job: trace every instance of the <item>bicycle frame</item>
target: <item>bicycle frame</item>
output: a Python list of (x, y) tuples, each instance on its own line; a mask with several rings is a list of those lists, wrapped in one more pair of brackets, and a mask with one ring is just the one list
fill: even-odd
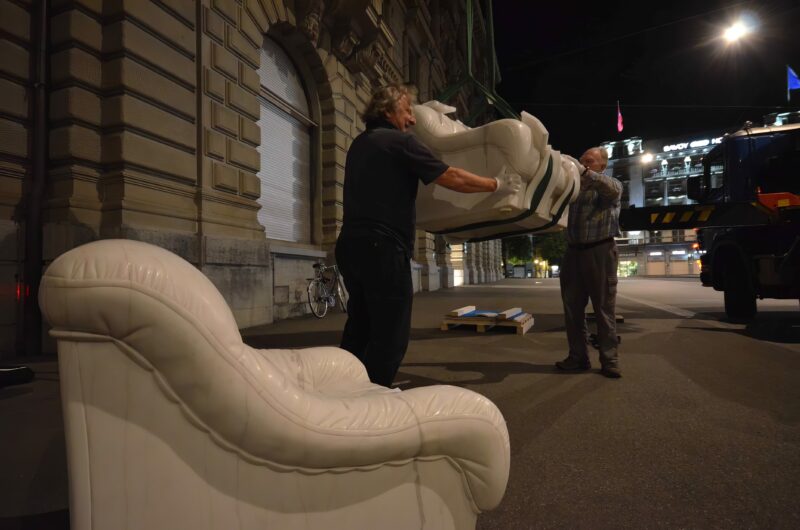
[(319, 318), (323, 318), (327, 313), (328, 307), (334, 307), (338, 301), (342, 310), (346, 313), (346, 298), (337, 266), (326, 266), (319, 263), (315, 265), (315, 271), (314, 278), (309, 278), (308, 293), (308, 302), (313, 314)]

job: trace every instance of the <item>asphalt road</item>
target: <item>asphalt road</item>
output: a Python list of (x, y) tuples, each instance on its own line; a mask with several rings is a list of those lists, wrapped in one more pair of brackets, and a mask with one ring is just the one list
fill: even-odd
[[(558, 281), (529, 279), (421, 293), (415, 297), (411, 344), (397, 380), (401, 388), (444, 383), (461, 385), (486, 395), (496, 403), (506, 418), (511, 440), (511, 472), (507, 492), (499, 507), (478, 517), (478, 529), (575, 528), (800, 528), (800, 313), (797, 301), (759, 301), (759, 316), (747, 326), (725, 321), (721, 294), (699, 286), (696, 279), (621, 279), (617, 313), (625, 319), (620, 325), (622, 380), (611, 380), (599, 375), (596, 355), (593, 372), (567, 375), (554, 372), (553, 363), (567, 354)], [(67, 529), (67, 493), (56, 362), (44, 359), (29, 363), (38, 374), (35, 384), (0, 389), (0, 504), (0, 528)], [(338, 343), (345, 316), (336, 311), (324, 319), (300, 318), (245, 331), (245, 340), (256, 347), (298, 347)], [(443, 313), (469, 303), (485, 310), (519, 306), (536, 316), (535, 327), (522, 337), (501, 329), (478, 334), (472, 329), (439, 330)]]
[[(415, 314), (416, 337), (399, 378), (414, 384), (448, 380), (488, 395), (506, 416), (511, 439), (512, 467), (507, 493), (499, 508), (480, 517), (478, 528), (800, 528), (800, 314), (797, 301), (759, 301), (759, 316), (749, 326), (725, 322), (721, 294), (699, 286), (696, 279), (654, 280), (621, 280), (617, 313), (626, 320), (619, 325), (623, 380), (609, 380), (595, 373), (564, 375), (552, 372), (552, 363), (566, 355), (566, 346), (557, 280), (507, 280), (494, 285), (461, 288), (455, 291), (465, 303), (489, 309), (520, 306), (537, 316), (535, 328), (523, 337), (498, 333), (481, 336), (465, 331), (459, 338), (443, 339), (441, 334), (423, 335), (432, 315)], [(425, 306), (441, 300), (440, 309), (453, 305), (450, 292), (427, 294)]]

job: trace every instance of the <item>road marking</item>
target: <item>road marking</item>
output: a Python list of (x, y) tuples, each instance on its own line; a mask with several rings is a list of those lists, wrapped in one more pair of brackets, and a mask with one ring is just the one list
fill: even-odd
[(539, 282), (535, 285), (494, 285), (478, 284), (462, 285), (457, 287), (469, 288), (510, 289), (518, 290), (523, 289), (543, 289), (551, 288), (560, 289), (559, 284), (555, 283), (551, 285), (539, 284), (542, 282)]
[[(674, 306), (666, 304), (661, 304), (625, 295), (618, 293), (617, 296), (625, 299), (682, 317), (687, 319), (691, 319), (697, 316), (697, 313)], [(745, 327), (741, 324), (730, 323), (717, 320), (713, 318), (702, 318), (702, 321), (713, 327), (724, 329), (742, 329)]]
[[(667, 304), (662, 304), (622, 294), (618, 292), (617, 294), (618, 298), (623, 298), (633, 302), (675, 315), (682, 318), (691, 319), (697, 316), (698, 313)], [(498, 289), (532, 290), (551, 289), (561, 289), (558, 283), (553, 282), (552, 284), (530, 285), (497, 285), (477, 284), (463, 285), (458, 287), (471, 288)], [(735, 324), (719, 321), (712, 318), (704, 318), (703, 321), (707, 322), (714, 327), (726, 329), (742, 329), (742, 325)]]

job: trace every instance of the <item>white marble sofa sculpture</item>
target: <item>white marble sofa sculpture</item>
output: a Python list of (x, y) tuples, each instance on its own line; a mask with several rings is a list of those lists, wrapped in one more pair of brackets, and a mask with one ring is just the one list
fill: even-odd
[(461, 194), (437, 185), (420, 186), (417, 199), (417, 227), (433, 233), (443, 234), (454, 240), (479, 240), (535, 231), (554, 231), (566, 228), (568, 204), (577, 196), (580, 187), (578, 171), (574, 164), (547, 145), (549, 134), (539, 120), (524, 111), (520, 120), (501, 119), (473, 129), (446, 116), (456, 110), (437, 101), (431, 101), (414, 107), (416, 123), (411, 131), (447, 164), (463, 168), (482, 176), (495, 176), (503, 169), (521, 175), (523, 186), (520, 192), (500, 200), (488, 193), (472, 194)]
[(221, 295), (204, 275), (177, 255), (150, 244), (125, 240), (102, 240), (82, 246), (63, 254), (48, 267), (41, 287), (40, 304), (57, 340), (69, 470), (71, 529), (342, 529), (393, 528), (474, 529), (478, 512), (496, 507), (503, 496), (509, 472), (509, 440), (503, 416), (490, 400), (469, 390), (448, 386), (432, 386), (399, 392), (369, 383), (364, 366), (346, 351), (331, 346), (295, 350), (257, 350), (244, 345), (231, 312)]

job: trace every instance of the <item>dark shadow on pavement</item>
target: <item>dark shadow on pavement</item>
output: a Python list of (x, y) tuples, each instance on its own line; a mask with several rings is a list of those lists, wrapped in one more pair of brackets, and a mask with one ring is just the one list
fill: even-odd
[[(457, 386), (462, 386), (484, 384), (491, 384), (502, 382), (508, 375), (517, 374), (548, 373), (558, 375), (563, 375), (567, 373), (559, 371), (551, 364), (537, 364), (518, 362), (456, 362), (452, 363), (403, 363), (395, 379), (397, 386), (404, 390), (417, 387), (441, 384), (451, 384)], [(435, 378), (412, 373), (405, 369), (416, 367), (430, 367), (444, 369), (445, 373), (457, 374), (466, 372), (473, 373), (480, 373), (481, 377), (470, 379), (450, 379), (446, 377)]]
[(0, 400), (7, 399), (25, 394), (29, 394), (33, 392), (32, 385), (28, 384), (24, 385), (15, 386), (0, 388)]
[(0, 530), (69, 530), (70, 526), (69, 521), (69, 514), (68, 510), (61, 510), (53, 512), (45, 513), (12, 518), (0, 518)]
[[(321, 346), (338, 346), (341, 342), (342, 330), (329, 330), (327, 331), (317, 331), (290, 333), (250, 335), (243, 337), (243, 341), (251, 347), (264, 349), (271, 348), (301, 348)], [(410, 340), (433, 340), (474, 337), (478, 334), (473, 327), (465, 326), (453, 328), (447, 331), (443, 331), (438, 328), (413, 328), (410, 332)], [(497, 326), (486, 331), (492, 333), (515, 335), (514, 328)]]
[(727, 321), (727, 317), (725, 313), (717, 311), (709, 310), (705, 311), (701, 310), (695, 311), (695, 316), (689, 320), (708, 320)]
[[(747, 323), (744, 329), (730, 329), (706, 327), (691, 328), (702, 331), (732, 333), (742, 335), (759, 340), (783, 343), (800, 343), (800, 314), (792, 312), (759, 313), (755, 319)], [(718, 321), (736, 323), (724, 318), (724, 313)]]
[(339, 346), (342, 333), (339, 329), (334, 331), (318, 331), (291, 333), (254, 335), (243, 337), (243, 341), (248, 345), (254, 348), (265, 349), (282, 349), (301, 348), (323, 346)]
[(507, 326), (495, 326), (487, 328), (485, 332), (478, 332), (474, 325), (463, 324), (465, 325), (452, 326), (446, 331), (436, 328), (415, 328), (411, 330), (410, 340), (433, 340), (453, 338), (484, 336), (488, 334), (501, 334), (516, 335), (515, 328)]

